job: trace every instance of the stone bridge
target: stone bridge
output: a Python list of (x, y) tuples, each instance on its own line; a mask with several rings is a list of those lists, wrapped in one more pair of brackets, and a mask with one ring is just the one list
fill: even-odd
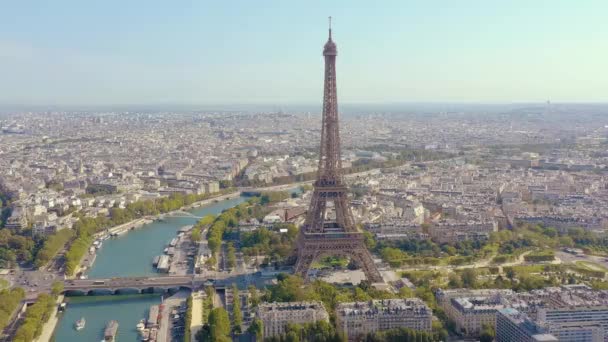
[(128, 277), (97, 279), (69, 279), (64, 281), (64, 292), (69, 293), (93, 294), (93, 292), (110, 292), (114, 294), (129, 292), (135, 292), (139, 293), (164, 291), (165, 292), (174, 289), (184, 288), (193, 289), (202, 286), (204, 280), (195, 278), (190, 275), (188, 276), (172, 276), (150, 277)]

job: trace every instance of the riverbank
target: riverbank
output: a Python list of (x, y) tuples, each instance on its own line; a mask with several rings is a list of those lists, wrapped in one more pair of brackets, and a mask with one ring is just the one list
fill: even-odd
[(97, 239), (109, 234), (116, 234), (120, 235), (134, 228), (138, 228), (157, 219), (184, 211), (189, 210), (210, 204), (219, 201), (230, 199), (240, 194), (240, 189), (230, 193), (217, 196), (198, 201), (191, 204), (172, 211), (155, 215), (151, 215), (136, 219), (117, 226), (112, 227), (97, 233), (93, 236)]
[(129, 230), (140, 227), (148, 223), (152, 223), (152, 219), (149, 217), (144, 217), (142, 218), (136, 219), (120, 225), (109, 228), (101, 232), (96, 233), (94, 236), (95, 240), (101, 238), (108, 234), (113, 235), (120, 235), (127, 232)]
[[(155, 220), (181, 212), (198, 208), (217, 202), (231, 199), (240, 195), (240, 189), (226, 194), (224, 194), (202, 200), (169, 212), (156, 215), (152, 215), (140, 218), (109, 228), (94, 235), (94, 239), (99, 239), (109, 235), (121, 235), (133, 229), (142, 227), (147, 224), (154, 222)], [(97, 250), (92, 253), (88, 252), (81, 259), (72, 277), (73, 279), (77, 275), (90, 269), (95, 261)]]
[(58, 306), (64, 301), (64, 295), (59, 295), (56, 301), (56, 304), (51, 315), (49, 319), (43, 326), (41, 335), (38, 338), (34, 339), (34, 342), (46, 342), (50, 341), (53, 335), (60, 318), (59, 319), (58, 312)]
[(226, 194), (221, 195), (214, 197), (195, 202), (187, 206), (182, 207), (182, 208), (166, 214), (165, 215), (185, 210), (188, 210), (196, 208), (210, 204), (215, 202), (234, 198), (236, 196), (240, 196), (241, 190), (236, 189), (236, 191)]

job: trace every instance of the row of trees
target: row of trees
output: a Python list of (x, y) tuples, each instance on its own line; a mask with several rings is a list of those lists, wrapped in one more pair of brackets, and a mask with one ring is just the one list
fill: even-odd
[(524, 260), (528, 262), (535, 262), (552, 261), (555, 259), (554, 252), (552, 251), (543, 251), (545, 252), (536, 253), (532, 253), (524, 256)]
[(233, 243), (229, 242), (227, 245), (227, 253), (226, 257), (227, 261), (227, 265), (229, 269), (233, 269), (236, 265), (236, 248), (235, 248)]
[(198, 221), (194, 226), (191, 232), (191, 238), (193, 242), (200, 242), (202, 238), (202, 231), (210, 226), (215, 220), (215, 216), (211, 214), (208, 214)]
[(265, 342), (297, 342), (301, 341), (330, 342), (341, 342), (346, 341), (345, 336), (338, 332), (333, 325), (325, 321), (315, 321), (317, 322), (302, 324), (297, 324), (291, 323), (286, 325), (284, 333), (270, 337), (265, 338)]
[(34, 265), (37, 267), (41, 267), (45, 265), (73, 238), (75, 234), (73, 230), (67, 229), (63, 229), (52, 235), (51, 235), (45, 240), (43, 245), (39, 252), (36, 255)]
[(18, 288), (0, 290), (0, 331), (2, 331), (6, 326), (8, 324), (13, 313), (18, 307), (21, 301), (25, 297), (25, 292), (22, 288)]
[(203, 301), (202, 314), (204, 324), (208, 322), (209, 313), (210, 313), (214, 306), (214, 302), (215, 288), (212, 286), (206, 286), (205, 291), (206, 295)]
[(260, 204), (263, 205), (271, 204), (275, 203), (280, 202), (291, 197), (290, 193), (286, 191), (273, 191), (271, 192), (262, 192), (260, 198)]
[(191, 340), (191, 332), (190, 328), (192, 321), (193, 300), (192, 296), (188, 296), (186, 304), (187, 304), (185, 316), (185, 328), (183, 341), (186, 342), (190, 342)]
[[(187, 195), (176, 193), (170, 196), (152, 200), (139, 201), (129, 204), (124, 208), (115, 207), (110, 210), (109, 217), (104, 216), (100, 216), (93, 218), (80, 215), (75, 215), (79, 219), (75, 224), (73, 230), (62, 230), (51, 236), (46, 240), (40, 252), (36, 255), (35, 264), (38, 268), (49, 262), (69, 241), (76, 238), (75, 242), (82, 241), (87, 239), (94, 234), (114, 226), (147, 216), (170, 212), (199, 201), (210, 198), (211, 194), (203, 194), (199, 195), (191, 194)], [(72, 254), (79, 261), (84, 253), (80, 247), (76, 247)], [(229, 193), (233, 189), (224, 189), (221, 193)], [(75, 269), (74, 264), (71, 269)]]
[(236, 334), (240, 334), (242, 331), (243, 317), (241, 309), (241, 302), (238, 288), (236, 284), (232, 285), (233, 302), (232, 323), (233, 321), (232, 327), (232, 331)]
[(83, 257), (87, 252), (93, 241), (93, 237), (85, 234), (80, 236), (73, 241), (65, 255), (65, 275), (72, 276), (78, 268), (79, 265)]
[(198, 342), (228, 342), (233, 340), (230, 338), (231, 326), (230, 319), (228, 313), (225, 309), (220, 307), (221, 308), (213, 308), (208, 315), (208, 323), (203, 325), (203, 327), (197, 333), (195, 337)]
[(15, 334), (13, 342), (31, 342), (41, 334), (44, 325), (50, 318), (56, 304), (56, 297), (49, 294), (41, 293), (34, 304), (27, 308), (25, 315), (24, 321)]
[(399, 328), (395, 329), (374, 332), (367, 335), (364, 340), (366, 342), (426, 342), (437, 341), (435, 335), (431, 333), (423, 331), (416, 330), (405, 328)]

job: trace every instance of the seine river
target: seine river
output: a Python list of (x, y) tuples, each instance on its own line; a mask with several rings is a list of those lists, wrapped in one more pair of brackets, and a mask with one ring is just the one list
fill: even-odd
[[(61, 319), (55, 333), (55, 342), (78, 342), (82, 341), (93, 342), (102, 340), (104, 327), (107, 321), (114, 319), (119, 322), (117, 341), (138, 341), (138, 335), (135, 327), (139, 320), (147, 316), (149, 307), (154, 304), (160, 303), (161, 299), (159, 295), (143, 296), (105, 296), (73, 297)], [(158, 275), (152, 267), (152, 261), (154, 256), (162, 254), (163, 250), (168, 242), (176, 236), (176, 232), (184, 225), (192, 225), (199, 219), (195, 218), (166, 216), (164, 222), (158, 221), (149, 224), (116, 238), (105, 240), (102, 247), (97, 253), (97, 258), (91, 270), (87, 273), (90, 278), (97, 278)], [(208, 214), (218, 214), (223, 210), (233, 207), (248, 199), (241, 196), (188, 211), (194, 215), (202, 217)], [(75, 321), (83, 316), (86, 320), (86, 327), (78, 332), (74, 328)]]

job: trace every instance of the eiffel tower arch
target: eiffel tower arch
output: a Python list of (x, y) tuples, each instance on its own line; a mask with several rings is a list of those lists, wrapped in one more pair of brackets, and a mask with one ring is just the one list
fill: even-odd
[(371, 282), (384, 282), (373, 261), (372, 257), (365, 244), (363, 234), (357, 230), (352, 213), (348, 204), (348, 189), (343, 180), (339, 131), (336, 77), (336, 64), (337, 48), (332, 39), (330, 24), (328, 40), (324, 47), (325, 69), (322, 124), (319, 162), (317, 176), (310, 205), (305, 222), (301, 228), (297, 240), (297, 259), (295, 269), (295, 273), (307, 279), (309, 270), (313, 262), (320, 257), (332, 255), (349, 257), (357, 263)]

